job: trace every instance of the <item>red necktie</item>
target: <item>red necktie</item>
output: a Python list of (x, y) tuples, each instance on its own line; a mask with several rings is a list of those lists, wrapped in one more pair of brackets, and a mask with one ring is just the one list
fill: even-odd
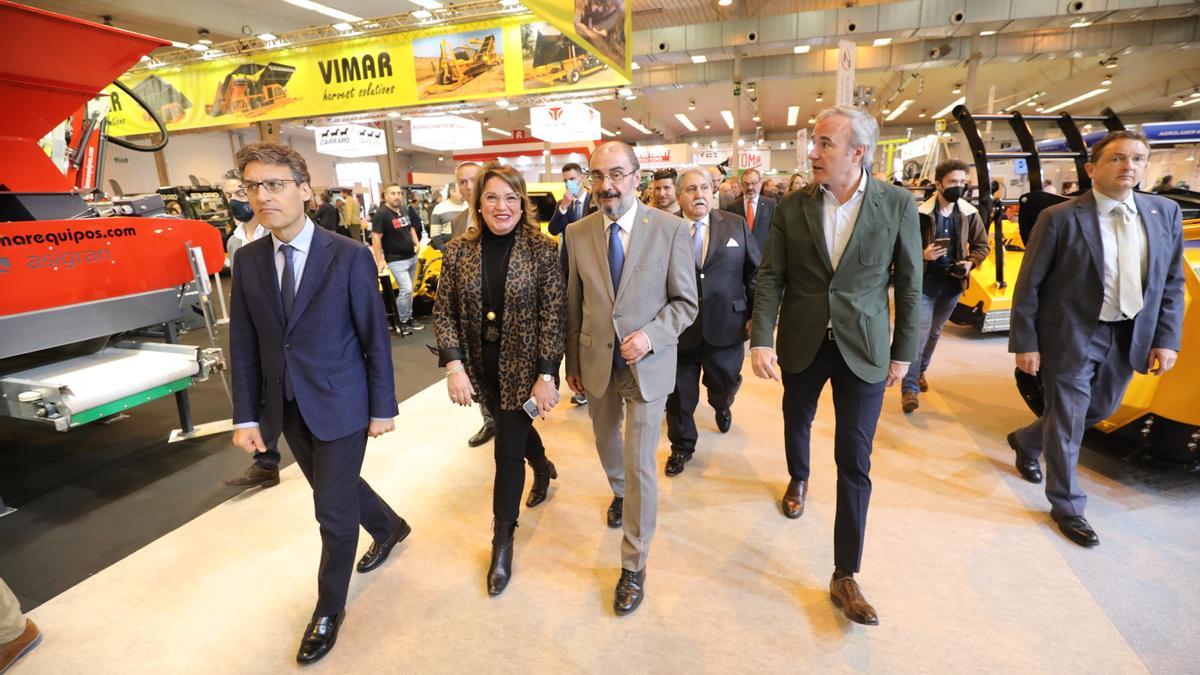
[(748, 224), (751, 231), (753, 230), (755, 221), (755, 212), (754, 208), (755, 204), (754, 200), (748, 200), (747, 205), (746, 212)]

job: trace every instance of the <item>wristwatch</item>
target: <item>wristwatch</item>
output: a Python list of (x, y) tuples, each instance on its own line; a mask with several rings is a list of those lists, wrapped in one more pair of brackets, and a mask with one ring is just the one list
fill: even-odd
[(552, 382), (553, 380), (553, 376), (549, 374), (542, 374), (541, 377), (542, 381), (547, 382)]

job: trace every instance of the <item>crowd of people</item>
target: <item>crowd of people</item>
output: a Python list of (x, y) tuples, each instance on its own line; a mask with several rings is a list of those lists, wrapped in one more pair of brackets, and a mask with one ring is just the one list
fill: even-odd
[[(587, 406), (599, 462), (611, 489), (605, 522), (623, 532), (613, 606), (616, 614), (634, 613), (646, 597), (647, 562), (657, 523), (657, 447), (664, 417), (671, 451), (663, 473), (678, 478), (699, 448), (695, 416), (702, 382), (719, 432), (730, 430), (748, 342), (752, 373), (782, 385), (783, 449), (789, 478), (778, 503), (782, 516), (802, 517), (810, 478), (812, 426), (826, 382), (833, 390), (837, 487), (830, 599), (853, 622), (872, 625), (880, 620), (856, 578), (863, 559), (874, 435), (887, 387), (900, 384), (902, 412), (915, 413), (940, 331), (974, 267), (990, 253), (981, 216), (966, 197), (970, 167), (956, 159), (939, 164), (927, 199), (871, 175), (878, 124), (860, 109), (839, 107), (818, 114), (813, 134), (811, 182), (793, 175), (785, 185), (750, 169), (733, 180), (708, 167), (685, 166), (655, 171), (645, 186), (635, 151), (621, 141), (599, 144), (587, 164), (563, 166), (564, 193), (543, 235), (521, 173), (499, 163), (459, 165), (446, 207), (432, 209), (429, 235), (444, 255), (432, 326), (451, 404), (480, 407), (483, 425), (470, 444), (494, 443), (492, 556), (484, 581), (489, 595), (501, 595), (514, 577), (514, 550), (527, 462), (534, 475), (525, 508), (546, 503), (557, 470), (535, 425), (559, 404), (562, 373), (575, 405)], [(420, 331), (405, 300), (422, 235), (399, 186), (389, 185), (370, 219), (371, 245), (338, 236), (305, 212), (313, 193), (303, 158), (286, 146), (261, 143), (243, 147), (226, 192), (255, 217), (239, 231), (232, 289), (230, 337), (236, 445), (254, 454), (254, 464), (231, 484), (241, 487), (278, 483), (278, 437), (283, 435), (312, 487), (322, 542), (317, 605), (296, 658), (314, 662), (333, 648), (342, 621), (350, 575), (377, 569), (413, 529), (359, 476), (367, 439), (392, 431), (397, 412), (389, 338), (377, 285), (379, 269), (389, 269), (400, 287), (402, 326)], [(1179, 208), (1166, 199), (1134, 192), (1150, 149), (1136, 132), (1115, 132), (1094, 146), (1088, 167), (1094, 189), (1041, 214), (1016, 286), (1010, 344), (1020, 370), (1043, 377), (1048, 407), (1044, 418), (1008, 436), (1021, 477), (1039, 483), (1044, 455), (1051, 513), (1066, 537), (1086, 547), (1099, 542), (1083, 515), (1085, 499), (1074, 476), (1082, 430), (1111, 413), (1133, 371), (1163, 373), (1174, 364), (1182, 318)], [(354, 565), (359, 526), (371, 533), (373, 544)], [(1095, 231), (1071, 225), (1079, 218), (1096, 222)]]

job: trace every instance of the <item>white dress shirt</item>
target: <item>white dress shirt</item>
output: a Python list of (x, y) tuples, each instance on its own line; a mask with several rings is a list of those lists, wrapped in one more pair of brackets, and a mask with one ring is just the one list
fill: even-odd
[(1122, 205), (1129, 210), (1138, 226), (1135, 230), (1138, 240), (1141, 273), (1144, 281), (1148, 263), (1148, 243), (1146, 237), (1144, 224), (1138, 212), (1132, 191), (1124, 201), (1118, 201), (1107, 196), (1093, 188), (1093, 193), (1097, 206), (1103, 253), (1103, 300), (1099, 317), (1101, 321), (1119, 321), (1130, 317), (1125, 317), (1120, 310), (1119, 295), (1118, 252), (1118, 229), (1121, 225), (1119, 213), (1114, 215), (1113, 210)]
[(826, 245), (832, 266), (835, 271), (850, 239), (861, 208), (867, 183), (867, 175), (864, 169), (856, 189), (845, 203), (840, 203), (835, 195), (822, 184), (821, 188), (823, 199), (823, 223)]

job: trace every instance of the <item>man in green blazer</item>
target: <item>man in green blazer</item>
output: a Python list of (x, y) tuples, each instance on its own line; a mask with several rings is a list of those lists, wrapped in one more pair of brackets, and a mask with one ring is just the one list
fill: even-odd
[[(807, 488), (811, 426), (824, 383), (832, 381), (836, 421), (834, 452), (837, 468), (837, 508), (834, 531), (835, 570), (830, 586), (831, 599), (853, 621), (874, 626), (879, 619), (853, 577), (860, 567), (871, 484), (869, 473), (872, 444), (885, 390), (902, 379), (916, 355), (919, 332), (922, 246), (915, 201), (907, 191), (872, 178), (868, 169), (878, 136), (878, 125), (864, 110), (839, 106), (818, 114), (809, 157), (813, 166), (814, 184), (785, 196), (775, 211), (759, 271), (752, 319), (751, 360), (757, 377), (782, 381), (786, 458), (791, 479), (781, 503), (785, 517), (802, 516)], [(895, 331), (890, 335), (888, 277), (894, 279)]]

